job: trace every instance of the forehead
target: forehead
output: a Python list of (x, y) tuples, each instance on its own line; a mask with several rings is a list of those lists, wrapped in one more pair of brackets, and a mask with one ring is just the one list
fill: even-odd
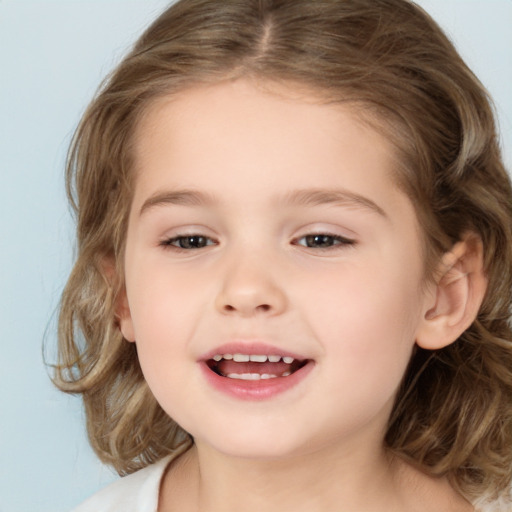
[(308, 177), (322, 180), (320, 169), (352, 168), (354, 177), (370, 176), (380, 169), (380, 181), (394, 176), (397, 165), (397, 153), (391, 143), (368, 122), (368, 116), (354, 103), (330, 104), (322, 97), (293, 84), (281, 85), (242, 80), (210, 85), (195, 86), (156, 100), (148, 107), (136, 127), (134, 140), (135, 170), (139, 187), (143, 185), (158, 168), (169, 184), (174, 180), (193, 188), (204, 175), (214, 177), (217, 170), (232, 170), (240, 183), (247, 174), (258, 174), (269, 192), (274, 189), (268, 185), (277, 183), (279, 174), (287, 173), (298, 182)]

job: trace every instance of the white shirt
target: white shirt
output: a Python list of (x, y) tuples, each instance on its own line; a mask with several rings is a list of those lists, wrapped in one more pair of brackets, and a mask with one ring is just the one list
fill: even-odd
[(157, 512), (158, 506), (160, 485), (166, 469), (171, 460), (179, 454), (172, 454), (149, 466), (134, 473), (119, 479), (95, 494), (73, 510), (71, 512)]

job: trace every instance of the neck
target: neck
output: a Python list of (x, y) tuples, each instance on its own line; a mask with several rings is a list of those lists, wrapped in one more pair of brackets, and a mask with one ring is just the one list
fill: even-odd
[[(349, 449), (333, 449), (332, 444), (319, 451), (277, 460), (262, 460), (231, 457), (199, 444), (192, 448), (182, 463), (182, 475), (189, 475), (185, 485), (189, 488), (188, 497), (193, 496), (197, 501), (193, 507), (189, 506), (186, 510), (235, 512), (241, 510), (248, 512), (293, 510), (297, 512), (316, 510), (331, 510), (344, 511), (363, 510), (367, 511), (398, 510), (395, 502), (396, 492), (391, 463), (383, 450), (370, 445), (362, 452), (361, 447)], [(172, 501), (176, 507), (176, 486), (174, 486)]]

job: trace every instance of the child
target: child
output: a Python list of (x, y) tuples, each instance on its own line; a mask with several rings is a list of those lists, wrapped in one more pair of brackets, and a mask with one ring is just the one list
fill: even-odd
[(508, 490), (512, 475), (512, 335), (509, 321), (512, 295), (512, 189), (500, 157), (491, 108), (485, 91), (436, 24), (420, 8), (406, 0), (179, 0), (158, 18), (106, 82), (79, 125), (69, 156), (68, 189), (78, 220), (78, 257), (62, 299), (60, 322), (60, 360), (54, 379), (63, 391), (83, 394), (90, 442), (101, 460), (127, 475), (77, 508), (79, 512), (262, 511), (482, 511), (493, 500), (509, 511)]

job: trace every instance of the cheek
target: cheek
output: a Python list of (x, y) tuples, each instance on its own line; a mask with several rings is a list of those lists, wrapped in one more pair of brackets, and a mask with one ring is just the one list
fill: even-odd
[[(198, 316), (198, 307), (197, 294), (193, 286), (187, 286), (186, 282), (177, 275), (163, 272), (150, 265), (139, 268), (139, 272), (133, 279), (128, 290), (132, 299), (130, 306), (139, 361), (145, 378), (156, 399), (171, 417), (175, 417), (176, 408), (179, 412), (186, 402), (186, 396), (183, 392), (183, 382), (190, 382), (190, 365), (194, 362), (190, 352), (189, 341), (193, 335)], [(191, 300), (195, 295), (196, 301)]]
[(422, 304), (422, 295), (420, 285), (419, 272), (396, 269), (392, 267), (363, 265), (353, 266), (321, 274), (317, 273), (311, 281), (302, 285), (301, 301), (309, 312), (309, 321), (330, 330), (339, 328), (341, 332), (357, 334), (358, 332), (365, 333), (361, 340), (372, 338), (369, 334), (388, 333), (390, 336), (381, 336), (383, 342), (396, 342), (397, 335), (413, 336), (420, 317)]
[[(127, 262), (132, 266), (127, 271), (127, 290), (139, 360), (147, 381), (157, 398), (164, 397), (173, 392), (174, 386), (191, 378), (191, 369), (194, 365), (197, 354), (197, 346), (192, 346), (200, 334), (204, 335), (205, 328), (201, 329), (205, 318), (210, 319), (212, 306), (216, 284), (207, 271), (192, 271), (184, 266), (171, 265), (160, 255), (150, 261), (132, 254), (132, 258)], [(211, 334), (207, 328), (206, 333)]]
[(370, 391), (375, 389), (376, 382), (388, 382), (393, 390), (401, 379), (409, 360), (415, 341), (415, 333), (421, 317), (421, 293), (413, 285), (418, 282), (417, 273), (388, 267), (375, 265), (371, 267), (364, 265), (360, 267), (353, 266), (345, 271), (330, 275), (325, 275), (323, 279), (315, 281), (315, 286), (309, 286), (311, 293), (302, 299), (308, 303), (307, 322), (323, 345), (324, 352), (340, 372), (341, 368), (347, 377), (347, 385), (356, 380)]
[(191, 277), (190, 273), (168, 268), (160, 262), (139, 264), (135, 261), (134, 267), (138, 271), (131, 273), (131, 280), (127, 282), (128, 297), (136, 337), (149, 342), (160, 340), (168, 345), (174, 339), (180, 339), (186, 326), (193, 328), (195, 320), (201, 315), (201, 301), (204, 294), (204, 288), (199, 280)]

